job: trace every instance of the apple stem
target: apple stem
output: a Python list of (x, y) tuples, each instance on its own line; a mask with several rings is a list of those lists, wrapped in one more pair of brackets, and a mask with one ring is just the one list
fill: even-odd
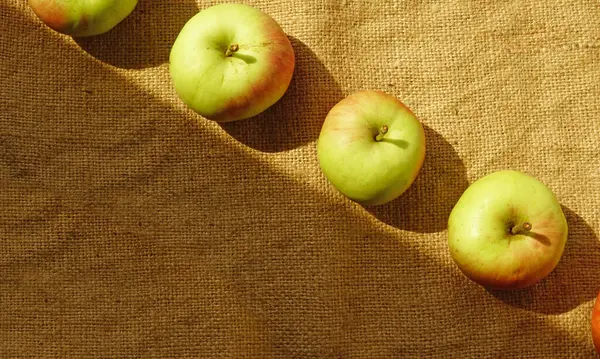
[(384, 136), (388, 131), (388, 127), (387, 125), (383, 125), (380, 129), (379, 132), (375, 138), (375, 139), (377, 142), (382, 141)]
[(532, 230), (532, 224), (528, 222), (525, 222), (515, 226), (511, 229), (511, 233), (514, 235), (527, 233), (528, 232)]
[(225, 54), (226, 57), (230, 57), (236, 52), (239, 50), (239, 45), (237, 44), (231, 44), (227, 50)]

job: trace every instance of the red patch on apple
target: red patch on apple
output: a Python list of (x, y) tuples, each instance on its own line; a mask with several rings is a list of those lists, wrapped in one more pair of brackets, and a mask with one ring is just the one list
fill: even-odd
[(57, 31), (63, 31), (67, 28), (69, 24), (69, 20), (67, 16), (66, 10), (61, 6), (57, 4), (56, 0), (29, 0), (29, 4), (37, 16), (48, 26), (53, 29)]

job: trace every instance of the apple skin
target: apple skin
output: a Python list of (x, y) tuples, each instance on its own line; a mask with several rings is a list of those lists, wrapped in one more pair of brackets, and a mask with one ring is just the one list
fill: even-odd
[[(448, 242), (451, 256), (461, 271), (474, 282), (491, 289), (519, 289), (534, 285), (545, 277), (556, 267), (563, 253), (568, 233), (567, 222), (561, 207), (553, 192), (544, 184), (532, 176), (518, 171), (505, 170), (492, 173), (478, 180), (469, 186), (458, 201), (450, 214), (448, 222)], [(523, 223), (531, 223), (531, 231), (512, 234), (510, 229)]]
[[(317, 151), (321, 170), (336, 189), (350, 199), (364, 205), (380, 205), (393, 200), (406, 191), (414, 181), (422, 166), (425, 156), (425, 133), (422, 125), (413, 113), (397, 97), (378, 91), (360, 91), (350, 95), (336, 104), (329, 112), (322, 127), (318, 141)], [(379, 142), (375, 138), (385, 124), (389, 129)]]
[(592, 310), (591, 323), (592, 337), (595, 349), (597, 353), (600, 353), (600, 292), (596, 299), (594, 306)]
[(49, 27), (58, 32), (75, 37), (85, 37), (99, 35), (108, 32), (122, 21), (133, 11), (137, 4), (137, 0), (28, 0), (30, 6), (36, 15)]
[[(184, 103), (205, 118), (219, 122), (228, 122), (250, 118), (262, 112), (277, 102), (287, 90), (293, 75), (295, 63), (294, 51), (288, 38), (276, 21), (258, 9), (242, 4), (219, 4), (205, 9), (189, 20), (179, 34), (172, 48), (170, 56), (170, 71), (174, 88)], [(226, 51), (232, 46), (237, 46), (238, 50), (229, 57)]]

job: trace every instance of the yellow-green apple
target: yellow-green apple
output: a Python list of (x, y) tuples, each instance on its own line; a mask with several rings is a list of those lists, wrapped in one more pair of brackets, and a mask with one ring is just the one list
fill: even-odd
[(225, 122), (245, 119), (259, 114), (277, 102), (288, 89), (294, 70), (295, 60), (294, 51), (288, 38), (277, 22), (267, 14), (251, 6), (240, 4), (219, 4), (205, 9), (190, 19), (180, 32), (171, 50), (170, 59), (170, 71), (174, 87), (179, 96), (185, 104), (204, 117), (219, 122)]
[(413, 113), (397, 97), (378, 91), (361, 91), (352, 94), (337, 103), (327, 115), (321, 130), (317, 147), (320, 166), (324, 174), (337, 190), (349, 198), (364, 205), (378, 205), (391, 201), (399, 196), (409, 188), (417, 176), (425, 157), (425, 136), (423, 126)]
[(600, 353), (600, 293), (596, 299), (594, 306), (592, 310), (591, 323), (591, 328), (593, 343), (595, 348), (598, 353)]
[(530, 175), (519, 171), (505, 170), (492, 173), (478, 180), (468, 187), (454, 207), (448, 219), (448, 241), (450, 253), (457, 266), (468, 278), (485, 287), (492, 289), (516, 289), (528, 287), (540, 281), (553, 270), (561, 258), (567, 238), (568, 230), (567, 222), (560, 205), (554, 193), (542, 182)]
[(133, 11), (137, 4), (137, 0), (28, 0), (30, 6), (39, 18), (49, 27), (61, 33), (76, 37), (81, 37), (98, 35), (109, 31), (122, 21)]

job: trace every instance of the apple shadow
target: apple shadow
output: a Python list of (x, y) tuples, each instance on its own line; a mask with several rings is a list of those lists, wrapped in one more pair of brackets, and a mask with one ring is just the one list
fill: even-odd
[(563, 210), (568, 222), (569, 234), (563, 255), (555, 270), (539, 283), (529, 288), (511, 291), (493, 290), (487, 290), (493, 295), (507, 304), (521, 309), (544, 314), (558, 314), (565, 313), (588, 301), (592, 300), (597, 296), (600, 289), (600, 278), (594, 269), (600, 267), (600, 243), (592, 228), (587, 224), (585, 220), (564, 205)]
[(192, 0), (183, 0), (164, 2), (149, 0), (140, 0), (132, 13), (118, 25), (107, 33), (93, 37), (75, 38), (75, 42), (85, 51), (102, 62), (121, 68), (138, 69), (158, 66), (169, 61), (169, 56), (172, 45), (185, 23), (199, 11), (196, 2)]
[(263, 152), (279, 152), (293, 149), (317, 139), (323, 122), (328, 112), (343, 96), (341, 89), (329, 71), (313, 51), (299, 39), (289, 36), (295, 53), (296, 64), (293, 77), (288, 89), (282, 98), (272, 106), (260, 114), (249, 119), (219, 124), (230, 136), (250, 147)]
[(445, 140), (441, 135), (431, 128), (424, 125), (426, 140), (426, 153), (423, 165), (415, 181), (405, 193), (396, 199), (383, 205), (365, 207), (368, 211), (378, 219), (394, 227), (405, 230), (423, 233), (431, 233), (443, 231), (447, 228), (447, 220), (455, 204), (468, 186), (465, 166), (452, 145)]

